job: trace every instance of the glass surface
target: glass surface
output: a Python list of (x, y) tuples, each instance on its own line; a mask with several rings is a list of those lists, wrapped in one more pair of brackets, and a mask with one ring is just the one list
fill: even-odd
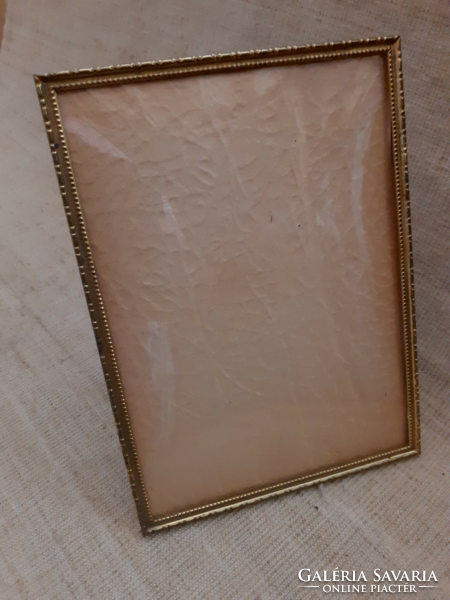
[(314, 64), (263, 69), (64, 92), (58, 98), (79, 195), (119, 365), (143, 476), (153, 514), (159, 517), (406, 446), (407, 432), (397, 235), (388, 98), (383, 57), (377, 56)]

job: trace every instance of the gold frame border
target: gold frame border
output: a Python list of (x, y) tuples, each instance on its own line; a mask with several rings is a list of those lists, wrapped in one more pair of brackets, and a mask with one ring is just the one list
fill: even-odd
[[(143, 534), (148, 533), (242, 506), (355, 473), (396, 460), (420, 454), (420, 441), (417, 355), (410, 209), (400, 40), (398, 36), (297, 47), (291, 47), (141, 63), (35, 76), (35, 82), (59, 185), (108, 390)], [(77, 191), (59, 108), (57, 94), (76, 89), (213, 73), (344, 59), (382, 54), (385, 58), (387, 81), (391, 107), (392, 154), (394, 168), (398, 226), (399, 260), (401, 291), (408, 431), (408, 446), (239, 495), (160, 518), (153, 518), (143, 479), (115, 353)]]

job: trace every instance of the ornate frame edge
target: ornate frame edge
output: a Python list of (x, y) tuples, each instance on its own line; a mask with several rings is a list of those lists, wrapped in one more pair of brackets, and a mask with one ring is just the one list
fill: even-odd
[[(400, 36), (381, 38), (215, 55), (62, 72), (35, 76), (35, 83), (62, 199), (71, 235), (120, 441), (143, 534), (149, 533), (237, 508), (259, 501), (352, 474), (397, 460), (420, 454), (420, 437), (416, 328), (415, 320), (413, 265), (403, 86), (400, 43)], [(408, 429), (408, 446), (219, 501), (160, 518), (153, 518), (140, 466), (115, 353), (78, 196), (58, 104), (57, 93), (77, 89), (159, 79), (260, 68), (279, 64), (283, 65), (347, 59), (352, 57), (379, 54), (386, 56), (388, 87), (391, 106), (392, 152), (394, 167), (398, 223), (399, 261), (401, 286)]]

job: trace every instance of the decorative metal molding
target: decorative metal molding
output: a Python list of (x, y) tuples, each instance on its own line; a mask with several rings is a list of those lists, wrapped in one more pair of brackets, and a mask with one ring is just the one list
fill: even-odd
[[(35, 82), (59, 185), (97, 344), (142, 530), (144, 534), (249, 504), (257, 501), (325, 482), (420, 453), (420, 440), (418, 394), (418, 379), (410, 209), (400, 42), (399, 36), (371, 39), (217, 55), (140, 63), (35, 76)], [(229, 72), (278, 66), (341, 60), (381, 54), (385, 58), (390, 100), (390, 111), (397, 211), (403, 324), (405, 373), (408, 408), (408, 446), (307, 476), (298, 478), (161, 518), (152, 516), (139, 462), (118, 366), (81, 207), (58, 104), (58, 95), (71, 90), (163, 79), (195, 76), (200, 74)]]

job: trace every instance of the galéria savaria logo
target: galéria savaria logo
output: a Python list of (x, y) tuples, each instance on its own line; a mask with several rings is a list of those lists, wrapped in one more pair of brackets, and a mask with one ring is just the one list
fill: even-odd
[(302, 588), (316, 588), (325, 593), (367, 593), (371, 594), (390, 593), (394, 594), (406, 592), (412, 593), (423, 592), (430, 588), (439, 588), (438, 579), (434, 571), (418, 570), (388, 570), (376, 568), (371, 572), (338, 569), (328, 570), (316, 570), (302, 567), (297, 574)]

